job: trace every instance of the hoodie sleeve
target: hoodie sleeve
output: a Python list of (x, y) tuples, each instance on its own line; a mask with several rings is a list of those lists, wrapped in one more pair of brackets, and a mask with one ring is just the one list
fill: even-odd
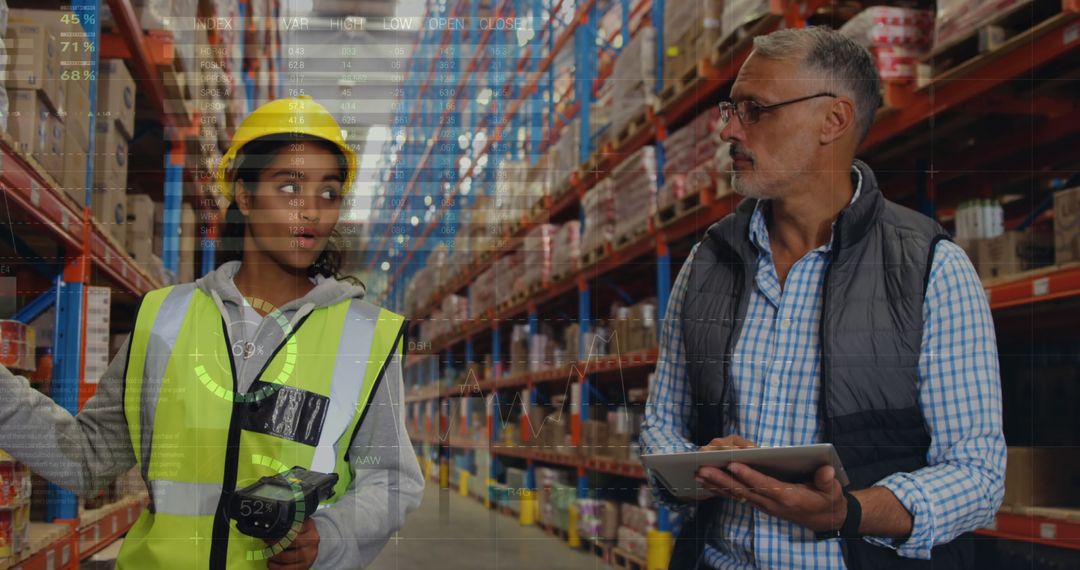
[(405, 427), (403, 412), (403, 389), (400, 352), (397, 352), (387, 367), (382, 380), (372, 395), (367, 415), (350, 445), (349, 454), (355, 476), (341, 500), (312, 514), (320, 537), (317, 558), (314, 567), (320, 569), (353, 569), (366, 567), (375, 559), (393, 534), (403, 526), (406, 516), (419, 506), (423, 492), (424, 482), (415, 453)]
[(0, 447), (42, 477), (77, 494), (83, 495), (98, 490), (136, 464), (123, 407), (124, 376), (128, 352), (129, 338), (113, 359), (100, 381), (95, 395), (86, 404), (81, 412), (74, 416), (47, 396), (32, 388), (26, 378), (12, 374), (7, 368), (0, 367)]

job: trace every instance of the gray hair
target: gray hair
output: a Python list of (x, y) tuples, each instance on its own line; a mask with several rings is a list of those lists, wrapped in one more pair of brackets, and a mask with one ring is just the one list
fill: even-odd
[(867, 50), (846, 36), (829, 28), (816, 26), (800, 29), (785, 29), (754, 38), (754, 52), (771, 59), (795, 61), (825, 74), (826, 82), (835, 84), (841, 93), (850, 97), (854, 102), (860, 143), (864, 140), (874, 122), (876, 112), (881, 103), (881, 81), (873, 58)]

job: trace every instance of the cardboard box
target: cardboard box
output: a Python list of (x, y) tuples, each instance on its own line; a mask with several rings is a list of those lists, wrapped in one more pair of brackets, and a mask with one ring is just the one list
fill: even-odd
[(96, 120), (95, 158), (94, 163), (94, 187), (125, 190), (127, 185), (128, 152), (127, 141), (119, 131), (114, 121)]
[(77, 125), (67, 124), (64, 130), (64, 153), (62, 170), (59, 181), (65, 192), (81, 205), (85, 202), (86, 172), (88, 149), (88, 132), (83, 132)]
[(9, 117), (7, 130), (15, 142), (15, 149), (22, 154), (31, 155), (37, 150), (37, 143), (39, 135), (39, 107), (42, 103), (38, 91), (34, 90), (8, 90), (9, 104)]
[(1054, 228), (1056, 263), (1060, 264), (1080, 261), (1080, 187), (1062, 190), (1054, 194)]
[(978, 257), (979, 263), (976, 267), (981, 278), (986, 279), (994, 279), (1048, 265), (1053, 262), (1052, 242), (1049, 236), (1025, 232), (1006, 232), (998, 237), (980, 240), (978, 244)]
[(64, 153), (65, 133), (63, 123), (59, 117), (52, 112), (48, 112), (44, 118), (45, 126), (45, 136), (40, 142), (41, 150), (38, 154), (37, 158), (49, 175), (57, 179), (61, 178), (64, 162)]
[[(67, 125), (66, 117), (71, 112), (67, 107), (73, 100), (84, 105), (89, 105), (88, 91), (89, 83), (88, 73), (91, 69), (89, 65), (89, 52), (84, 49), (85, 31), (77, 20), (64, 18), (68, 11), (15, 9), (10, 11), (9, 20), (32, 22), (43, 25), (55, 39), (56, 63), (56, 96), (54, 110)], [(72, 91), (80, 92), (83, 96), (74, 98), (70, 95)]]
[(126, 225), (127, 221), (126, 208), (126, 194), (124, 188), (101, 186), (95, 185), (92, 192), (91, 205), (92, 214), (102, 226), (103, 230), (109, 233), (122, 244), (126, 239)]
[(59, 88), (59, 67), (60, 61), (58, 41), (45, 24), (32, 18), (15, 18), (12, 12), (6, 32), (5, 43), (8, 55), (7, 88), (19, 90), (38, 90), (52, 111), (56, 111), (60, 105)]
[(98, 74), (98, 123), (104, 122), (103, 118), (114, 120), (119, 126), (126, 140), (131, 140), (134, 127), (136, 87), (124, 61), (119, 59), (100, 60)]
[(127, 214), (126, 249), (137, 263), (149, 263), (153, 252), (154, 218), (155, 204), (148, 195), (140, 194), (132, 194), (127, 196)]
[(1008, 450), (1004, 504), (1015, 507), (1080, 507), (1080, 449), (1073, 447), (1017, 447), (1010, 446)]

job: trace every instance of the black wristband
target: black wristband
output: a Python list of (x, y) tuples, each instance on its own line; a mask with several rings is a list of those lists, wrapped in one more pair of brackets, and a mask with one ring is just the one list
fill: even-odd
[(847, 508), (847, 512), (844, 521), (839, 529), (827, 531), (820, 531), (815, 533), (815, 540), (824, 540), (840, 538), (845, 539), (857, 539), (863, 537), (859, 532), (862, 512), (861, 504), (855, 497), (845, 490), (842, 495), (846, 498)]
[(847, 514), (843, 524), (838, 532), (839, 538), (852, 539), (862, 538), (862, 534), (859, 531), (862, 514), (861, 503), (851, 494), (846, 491), (843, 494), (847, 503)]

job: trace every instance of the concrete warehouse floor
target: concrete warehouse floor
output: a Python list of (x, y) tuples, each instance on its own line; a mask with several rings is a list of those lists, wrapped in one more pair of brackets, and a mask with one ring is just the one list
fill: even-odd
[[(422, 505), (409, 518), (404, 529), (390, 541), (368, 570), (405, 570), (435, 568), (442, 570), (475, 570), (504, 569), (510, 570), (605, 569), (610, 568), (599, 557), (571, 549), (564, 543), (535, 527), (523, 527), (515, 519), (486, 509), (478, 501), (458, 495), (455, 488), (441, 498), (437, 484), (428, 482)], [(448, 513), (446, 521), (441, 521), (440, 510)]]

